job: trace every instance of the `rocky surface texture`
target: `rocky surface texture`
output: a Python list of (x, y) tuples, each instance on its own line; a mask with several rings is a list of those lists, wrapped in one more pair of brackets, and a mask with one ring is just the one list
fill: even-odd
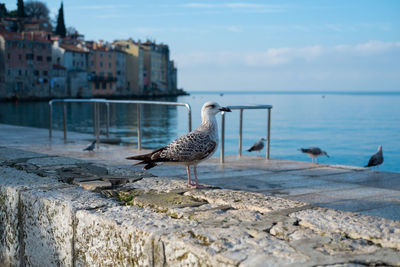
[(54, 156), (0, 147), (0, 266), (7, 266), (291, 266), (295, 265), (316, 266), (400, 266), (400, 222), (376, 217), (363, 216), (359, 214), (315, 207), (301, 202), (256, 193), (215, 188), (197, 190), (186, 188), (186, 181), (169, 177), (156, 177), (143, 172), (71, 158)]

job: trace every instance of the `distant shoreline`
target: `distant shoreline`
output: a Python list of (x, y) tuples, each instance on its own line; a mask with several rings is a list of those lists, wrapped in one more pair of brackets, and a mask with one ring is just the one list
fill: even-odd
[(46, 97), (42, 98), (34, 97), (26, 97), (22, 98), (18, 97), (17, 98), (13, 97), (7, 98), (0, 98), (0, 102), (12, 102), (16, 101), (23, 102), (34, 102), (49, 101), (53, 99), (67, 99), (65, 98), (74, 99), (91, 99), (96, 98), (117, 99), (127, 100), (142, 99), (155, 99), (166, 98), (191, 95), (190, 94), (189, 92), (183, 91), (184, 92), (179, 92), (167, 94), (142, 95), (117, 96), (112, 95), (112, 96), (108, 95), (88, 97)]

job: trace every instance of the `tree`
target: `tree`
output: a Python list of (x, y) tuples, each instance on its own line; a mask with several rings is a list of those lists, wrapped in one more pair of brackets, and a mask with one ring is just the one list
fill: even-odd
[(2, 18), (6, 16), (7, 16), (7, 10), (5, 4), (1, 3), (0, 4), (0, 18)]
[(17, 3), (17, 17), (26, 17), (25, 11), (24, 8), (24, 4), (23, 0), (18, 0)]
[(61, 3), (61, 6), (58, 13), (57, 22), (55, 33), (56, 35), (60, 35), (61, 37), (65, 37), (66, 35), (66, 27), (64, 21), (63, 3)]
[(30, 1), (25, 4), (25, 9), (24, 7), (25, 12), (28, 17), (33, 18), (49, 20), (49, 10), (46, 4), (40, 1)]

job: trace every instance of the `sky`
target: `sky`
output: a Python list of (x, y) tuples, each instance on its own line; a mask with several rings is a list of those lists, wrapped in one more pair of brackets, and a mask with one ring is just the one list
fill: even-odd
[[(66, 26), (75, 28), (84, 35), (86, 40), (104, 40), (108, 41), (131, 38), (144, 41), (148, 39), (169, 45), (171, 57), (178, 69), (178, 86), (188, 91), (217, 91), (359, 91), (372, 92), (391, 91), (400, 92), (400, 0), (313, 0), (293, 1), (233, 0), (221, 1), (195, 0), (191, 1), (175, 0), (144, 1), (130, 0), (64, 0), (64, 13)], [(55, 20), (61, 1), (55, 0), (44, 1), (51, 11), (51, 17)], [(16, 9), (17, 0), (0, 1), (5, 2), (8, 10)]]

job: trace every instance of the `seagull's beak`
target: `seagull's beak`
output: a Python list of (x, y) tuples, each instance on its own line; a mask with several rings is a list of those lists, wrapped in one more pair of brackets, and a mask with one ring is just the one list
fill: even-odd
[(230, 109), (226, 107), (222, 107), (218, 110), (226, 112), (231, 112), (231, 109)]

